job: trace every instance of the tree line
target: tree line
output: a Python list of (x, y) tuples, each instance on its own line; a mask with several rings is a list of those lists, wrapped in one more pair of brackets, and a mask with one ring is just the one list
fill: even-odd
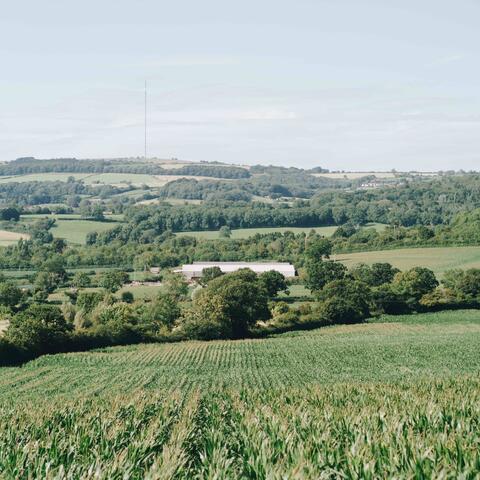
[(162, 175), (187, 175), (235, 179), (240, 178), (247, 178), (251, 175), (248, 170), (241, 167), (206, 164), (186, 164), (178, 168), (166, 168), (157, 163), (123, 159), (115, 160), (97, 159), (93, 160), (69, 158), (49, 159), (42, 160), (31, 157), (25, 157), (0, 165), (0, 176), (22, 175), (38, 173), (119, 173)]

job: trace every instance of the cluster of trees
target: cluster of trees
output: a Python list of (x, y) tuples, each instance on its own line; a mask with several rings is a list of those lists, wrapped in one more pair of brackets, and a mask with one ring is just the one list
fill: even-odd
[[(119, 297), (114, 295), (129, 279), (127, 272), (108, 270), (93, 277), (88, 272), (67, 273), (61, 245), (57, 245), (58, 252), (45, 259), (32, 279), (32, 290), (22, 290), (13, 282), (0, 277), (0, 316), (11, 323), (0, 343), (0, 361), (23, 361), (42, 354), (84, 349), (101, 346), (151, 341), (170, 341), (182, 339), (234, 339), (295, 329), (364, 321), (373, 315), (406, 313), (451, 308), (480, 307), (480, 269), (448, 271), (440, 284), (430, 269), (418, 267), (402, 272), (387, 263), (361, 264), (349, 270), (342, 264), (330, 259), (333, 243), (326, 239), (314, 235), (305, 238), (303, 275), (306, 286), (311, 290), (314, 300), (293, 308), (276, 298), (279, 292), (288, 292), (289, 284), (279, 272), (271, 271), (257, 275), (247, 268), (230, 274), (223, 274), (218, 267), (207, 268), (192, 295), (182, 276), (169, 273), (162, 273), (162, 287), (158, 296), (151, 301), (136, 300), (128, 290)], [(47, 297), (59, 287), (64, 287), (69, 300), (60, 307), (47, 303)], [(138, 261), (142, 263), (158, 253), (152, 250), (142, 253)]]
[[(120, 225), (104, 233), (87, 235), (88, 246), (66, 246), (64, 242), (54, 238), (50, 230), (55, 221), (50, 218), (38, 220), (29, 227), (30, 240), (24, 240), (0, 250), (0, 268), (27, 268), (38, 269), (45, 260), (53, 255), (60, 254), (68, 268), (87, 266), (110, 266), (122, 268), (145, 268), (157, 266), (167, 268), (194, 261), (214, 261), (267, 260), (290, 261), (301, 267), (305, 264), (305, 248), (307, 244), (322, 237), (313, 231), (296, 234), (292, 232), (259, 234), (243, 239), (230, 239), (231, 229), (223, 225), (219, 230), (220, 240), (199, 239), (187, 236), (176, 236), (170, 231), (159, 233), (150, 223), (151, 217), (140, 220), (135, 220), (125, 229)], [(480, 209), (467, 213), (458, 214), (449, 225), (406, 227), (388, 227), (380, 231), (366, 227), (361, 228), (351, 223), (340, 226), (329, 240), (333, 253), (414, 246), (475, 245), (480, 244)], [(138, 223), (138, 229), (133, 223)]]
[(132, 173), (159, 175), (187, 175), (234, 179), (241, 178), (247, 178), (251, 175), (246, 168), (204, 163), (200, 164), (187, 164), (181, 167), (172, 169), (165, 168), (156, 163), (125, 159), (117, 159), (107, 160), (103, 159), (87, 160), (81, 160), (73, 158), (48, 159), (42, 160), (31, 157), (25, 157), (0, 165), (0, 176), (20, 175), (36, 173), (50, 173), (54, 172), (65, 173)]
[(160, 189), (160, 198), (198, 199), (209, 202), (216, 201), (250, 201), (254, 196), (265, 197), (276, 199), (284, 197), (291, 198), (310, 198), (320, 190), (355, 186), (359, 181), (336, 180), (313, 176), (301, 170), (295, 169), (284, 172), (274, 171), (238, 181), (233, 186), (231, 182), (189, 179), (181, 179), (171, 182)]
[(129, 190), (130, 187), (121, 188), (108, 185), (87, 185), (71, 177), (67, 182), (57, 181), (8, 182), (4, 183), (0, 183), (0, 203), (4, 204), (24, 206), (30, 206), (46, 204), (61, 203), (70, 204), (71, 200), (82, 196), (99, 196), (103, 198), (108, 198), (112, 196)]
[[(73, 288), (67, 291), (70, 301), (63, 303), (61, 307), (47, 303), (45, 298), (23, 292), (9, 282), (0, 281), (0, 316), (10, 321), (4, 337), (0, 338), (0, 364), (24, 361), (42, 354), (84, 349), (106, 345), (112, 345), (151, 341), (168, 341), (190, 338), (203, 339), (226, 338), (242, 338), (249, 335), (252, 326), (259, 320), (270, 318), (269, 300), (287, 287), (285, 279), (278, 272), (267, 272), (258, 276), (248, 269), (226, 275), (214, 269), (206, 271), (202, 282), (203, 288), (197, 290), (191, 301), (188, 285), (180, 275), (164, 274), (161, 292), (151, 301), (135, 301), (130, 292), (124, 292), (120, 298), (113, 295), (129, 277), (123, 272), (106, 272), (99, 275), (97, 285), (104, 288), (95, 290), (84, 288), (92, 286), (86, 274), (78, 273), (70, 280), (60, 279), (62, 272), (56, 269), (57, 283), (70, 284)], [(40, 271), (36, 278), (45, 277)]]

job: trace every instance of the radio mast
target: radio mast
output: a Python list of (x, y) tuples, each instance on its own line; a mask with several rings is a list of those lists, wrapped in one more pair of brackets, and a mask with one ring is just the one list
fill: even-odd
[(145, 79), (144, 99), (144, 159), (146, 162), (147, 158), (147, 82)]

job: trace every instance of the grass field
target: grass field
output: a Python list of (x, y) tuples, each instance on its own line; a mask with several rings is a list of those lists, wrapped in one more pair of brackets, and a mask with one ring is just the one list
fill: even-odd
[(13, 232), (4, 230), (0, 230), (0, 246), (6, 246), (11, 245), (17, 243), (19, 239), (23, 238), (24, 239), (28, 239), (29, 235), (21, 233)]
[(20, 368), (0, 368), (0, 478), (191, 478), (229, 479), (246, 478), (269, 479), (294, 478), (477, 478), (480, 471), (480, 431), (477, 425), (480, 417), (480, 311), (459, 311), (403, 317), (388, 317), (371, 324), (330, 327), (313, 331), (286, 334), (262, 340), (191, 342), (109, 348), (91, 352), (42, 357)]
[(68, 243), (85, 244), (87, 234), (91, 232), (102, 232), (113, 228), (119, 224), (112, 222), (101, 222), (85, 220), (58, 220), (51, 230), (54, 237), (65, 239)]
[[(329, 226), (325, 227), (271, 227), (259, 228), (237, 229), (232, 229), (232, 234), (230, 238), (237, 239), (247, 238), (259, 234), (265, 234), (277, 232), (283, 233), (287, 231), (293, 232), (297, 234), (303, 232), (308, 233), (313, 230), (322, 235), (327, 237), (332, 235), (338, 227), (334, 226)], [(219, 239), (220, 237), (218, 231), (193, 231), (189, 232), (179, 232), (175, 235), (184, 236), (194, 236), (198, 238), (209, 239)], [(384, 224), (373, 223), (366, 226), (369, 227), (373, 227), (380, 231), (385, 228)]]
[(91, 232), (102, 232), (113, 228), (118, 225), (117, 221), (124, 217), (118, 215), (116, 216), (113, 215), (107, 218), (114, 221), (100, 221), (84, 220), (80, 215), (74, 214), (61, 214), (57, 215), (54, 214), (50, 215), (22, 215), (21, 220), (24, 223), (30, 223), (41, 218), (53, 218), (57, 221), (51, 230), (52, 235), (57, 238), (64, 238), (68, 243), (85, 244), (87, 234)]
[(400, 269), (405, 270), (417, 266), (423, 266), (431, 269), (440, 276), (446, 271), (450, 269), (459, 268), (465, 269), (470, 268), (480, 268), (480, 247), (442, 247), (440, 248), (416, 248), (400, 249), (335, 255), (331, 258), (341, 261), (350, 267), (358, 263), (365, 263), (369, 264), (377, 262), (388, 262)]

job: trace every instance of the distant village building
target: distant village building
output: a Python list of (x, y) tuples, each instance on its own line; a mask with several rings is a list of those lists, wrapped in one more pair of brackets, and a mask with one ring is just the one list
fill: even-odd
[(219, 267), (223, 273), (230, 273), (244, 268), (248, 268), (258, 274), (269, 271), (277, 271), (287, 278), (296, 277), (295, 267), (291, 264), (286, 262), (195, 262), (192, 264), (183, 265), (181, 269), (175, 270), (179, 273), (182, 273), (187, 280), (194, 280), (202, 277), (204, 268)]

